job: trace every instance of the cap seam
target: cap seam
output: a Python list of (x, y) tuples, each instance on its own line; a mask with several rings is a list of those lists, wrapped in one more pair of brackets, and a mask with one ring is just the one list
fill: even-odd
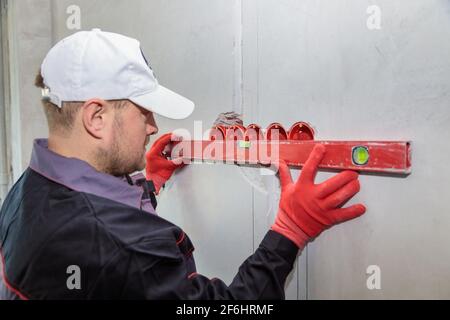
[(93, 33), (89, 33), (89, 36), (85, 41), (83, 45), (83, 47), (78, 63), (79, 61), (79, 71), (78, 69), (79, 76), (77, 86), (76, 88), (79, 90), (82, 90), (82, 84), (81, 86), (82, 81), (81, 79), (83, 75), (82, 70), (83, 59), (84, 59), (87, 49), (88, 42), (92, 39), (93, 35)]

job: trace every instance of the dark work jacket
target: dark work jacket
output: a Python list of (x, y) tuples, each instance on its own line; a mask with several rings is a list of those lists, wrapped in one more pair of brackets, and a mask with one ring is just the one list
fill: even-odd
[[(194, 248), (189, 238), (180, 228), (143, 207), (142, 202), (138, 204), (132, 197), (140, 195), (137, 186), (131, 186), (115, 177), (117, 184), (109, 183), (111, 197), (101, 193), (101, 186), (94, 186), (105, 177), (80, 160), (59, 156), (48, 150), (45, 140), (36, 140), (30, 166), (11, 189), (2, 206), (0, 214), (0, 234), (1, 266), (0, 299), (280, 299), (284, 298), (284, 284), (299, 251), (293, 242), (273, 231), (268, 232), (254, 254), (244, 261), (230, 285), (218, 279), (209, 279), (196, 272), (193, 254)], [(65, 175), (58, 176), (59, 165), (65, 165)], [(53, 169), (43, 165), (49, 161), (53, 161)], [(83, 176), (83, 183), (77, 181)]]

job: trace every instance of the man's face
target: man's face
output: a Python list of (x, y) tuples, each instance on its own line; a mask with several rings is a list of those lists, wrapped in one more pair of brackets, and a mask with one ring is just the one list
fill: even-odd
[(128, 106), (123, 109), (115, 110), (115, 115), (111, 133), (112, 137), (109, 150), (102, 150), (99, 155), (105, 162), (105, 171), (113, 175), (118, 176), (131, 173), (145, 169), (146, 161), (145, 155), (146, 151), (146, 145), (149, 143), (150, 135), (157, 133), (158, 129), (153, 116), (152, 112), (139, 107), (131, 102), (128, 102)]

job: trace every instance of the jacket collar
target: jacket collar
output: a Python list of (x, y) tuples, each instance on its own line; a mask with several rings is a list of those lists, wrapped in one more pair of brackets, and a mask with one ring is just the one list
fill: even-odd
[[(76, 158), (68, 158), (55, 153), (48, 149), (48, 139), (34, 139), (31, 161), (29, 165), (31, 169), (46, 178), (73, 190), (92, 194), (155, 214), (155, 211), (148, 199), (143, 199), (144, 191), (142, 187), (135, 185), (130, 185), (125, 179), (100, 172), (86, 162)], [(132, 182), (144, 176), (140, 174), (133, 176)]]

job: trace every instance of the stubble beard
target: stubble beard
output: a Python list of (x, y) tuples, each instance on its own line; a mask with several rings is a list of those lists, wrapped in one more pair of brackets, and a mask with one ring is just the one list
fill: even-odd
[(144, 147), (137, 153), (129, 150), (129, 144), (123, 138), (124, 136), (122, 122), (119, 115), (116, 115), (114, 122), (114, 135), (112, 144), (109, 149), (99, 148), (96, 153), (96, 161), (101, 170), (99, 171), (115, 176), (121, 176), (145, 169), (145, 157), (144, 159), (145, 151)]

